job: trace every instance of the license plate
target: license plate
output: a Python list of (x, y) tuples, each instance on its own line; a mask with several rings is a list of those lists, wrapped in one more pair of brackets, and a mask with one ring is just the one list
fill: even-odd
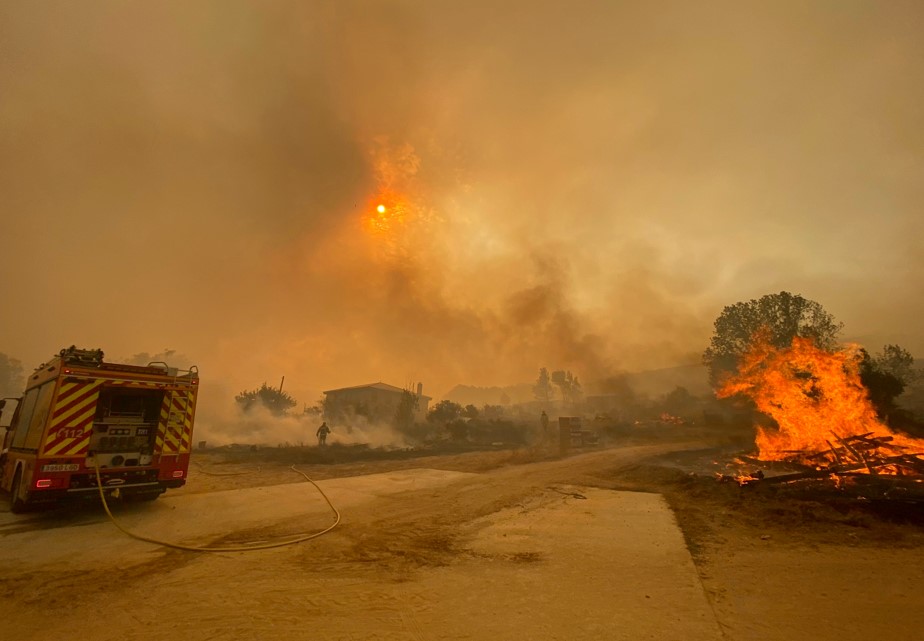
[(75, 472), (79, 470), (79, 464), (47, 464), (42, 466), (41, 471), (44, 472)]

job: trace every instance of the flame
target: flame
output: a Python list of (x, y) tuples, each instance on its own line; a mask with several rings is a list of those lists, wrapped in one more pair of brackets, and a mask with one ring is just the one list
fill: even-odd
[(854, 346), (831, 352), (817, 348), (811, 339), (795, 337), (790, 347), (779, 349), (771, 344), (769, 330), (760, 330), (752, 339), (751, 347), (741, 360), (737, 373), (728, 378), (716, 393), (721, 398), (741, 394), (753, 399), (759, 411), (775, 420), (776, 428), (757, 427), (756, 443), (760, 460), (798, 460), (807, 464), (818, 465), (818, 452), (829, 452), (834, 460), (840, 448), (855, 450), (847, 441), (854, 437), (853, 442), (885, 444), (892, 450), (910, 450), (916, 453), (924, 451), (924, 441), (896, 434), (880, 421), (860, 379), (858, 347)]

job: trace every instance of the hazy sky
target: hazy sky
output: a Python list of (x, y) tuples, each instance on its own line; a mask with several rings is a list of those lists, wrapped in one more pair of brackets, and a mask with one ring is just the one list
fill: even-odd
[(785, 289), (819, 302), (873, 351), (894, 341), (923, 357), (924, 277), (924, 3), (918, 1), (670, 2), (323, 1), (28, 2), (0, 1), (0, 291), (4, 305), (0, 349), (31, 368), (67, 344), (103, 348), (111, 359), (174, 348), (199, 365), (203, 379), (233, 392), (281, 379), (300, 401), (315, 402), (321, 390), (382, 380), (398, 386), (419, 382), (436, 398), (457, 383), (496, 385), (534, 380), (539, 366), (570, 369), (587, 381), (615, 372), (697, 362), (723, 306)]

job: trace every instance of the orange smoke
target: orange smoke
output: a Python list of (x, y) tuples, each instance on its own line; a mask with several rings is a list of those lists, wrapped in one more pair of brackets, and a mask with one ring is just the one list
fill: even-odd
[(367, 212), (364, 216), (364, 225), (368, 232), (374, 235), (387, 237), (393, 235), (407, 222), (410, 206), (406, 199), (392, 192), (390, 193), (380, 193), (367, 204)]
[(924, 441), (895, 434), (878, 419), (859, 374), (859, 360), (856, 347), (830, 352), (817, 348), (811, 339), (796, 337), (789, 348), (778, 349), (769, 342), (770, 332), (760, 331), (753, 337), (751, 347), (742, 359), (737, 373), (729, 378), (716, 393), (721, 398), (741, 394), (751, 398), (761, 412), (771, 417), (776, 423), (776, 428), (757, 427), (756, 442), (761, 460), (801, 459), (808, 464), (810, 454), (832, 450), (842, 438), (870, 434), (874, 437), (890, 437), (890, 446), (900, 449), (907, 448), (924, 451)]
[(407, 144), (392, 144), (386, 137), (375, 140), (368, 153), (375, 183), (375, 192), (366, 203), (361, 215), (362, 226), (374, 249), (374, 255), (386, 260), (398, 258), (404, 259), (417, 252), (418, 234), (427, 221), (426, 190), (423, 178), (419, 175), (421, 162), (413, 147)]

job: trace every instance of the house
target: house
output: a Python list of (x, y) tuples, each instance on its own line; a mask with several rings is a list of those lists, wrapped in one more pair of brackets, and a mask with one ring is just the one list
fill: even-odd
[(392, 423), (405, 395), (410, 394), (416, 401), (414, 420), (423, 420), (426, 416), (431, 397), (422, 395), (422, 383), (417, 385), (416, 393), (408, 390), (379, 382), (375, 383), (324, 391), (324, 420), (336, 425), (348, 423), (355, 417), (361, 416), (374, 423)]

